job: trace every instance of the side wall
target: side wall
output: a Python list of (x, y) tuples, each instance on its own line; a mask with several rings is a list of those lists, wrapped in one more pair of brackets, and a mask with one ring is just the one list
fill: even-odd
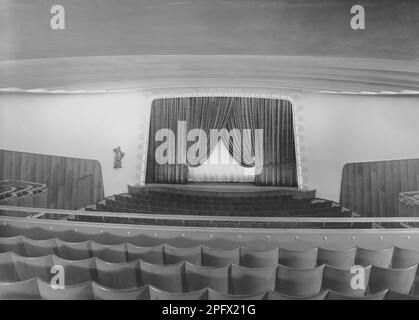
[(333, 95), (319, 94), (312, 95), (301, 95), (296, 102), (297, 106), (296, 110), (299, 133), (303, 180), (303, 185), (312, 188), (317, 188), (317, 196), (339, 201), (342, 172), (345, 163), (363, 162), (419, 158), (419, 127), (418, 123), (419, 115), (419, 97)]
[[(148, 133), (148, 115), (149, 111), (143, 101), (142, 97), (137, 94), (117, 93), (105, 94), (32, 94), (0, 95), (0, 149), (38, 153), (68, 157), (98, 160), (101, 164), (105, 194), (107, 196), (117, 193), (127, 192), (127, 184), (134, 184), (138, 181), (141, 170), (141, 157), (144, 141), (144, 133)], [(122, 169), (113, 169), (114, 154), (113, 148), (121, 146), (122, 151), (126, 153), (122, 161)]]

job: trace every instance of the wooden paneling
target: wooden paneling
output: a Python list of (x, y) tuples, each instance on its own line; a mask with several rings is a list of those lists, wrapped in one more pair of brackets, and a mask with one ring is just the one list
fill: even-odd
[(419, 159), (409, 159), (407, 160), (401, 160), (355, 163), (346, 164), (343, 169), (340, 197), (340, 201), (342, 205), (364, 216), (380, 216), (384, 217), (393, 216), (399, 216), (399, 208), (398, 199), (400, 192), (419, 191)]
[[(47, 207), (58, 209), (79, 209), (78, 203), (92, 204), (104, 199), (104, 193), (101, 166), (99, 162), (95, 160), (82, 159), (38, 154), (5, 150), (0, 150), (0, 180), (10, 179), (27, 181), (41, 183), (45, 183), (48, 188), (48, 192)], [(83, 187), (83, 191), (82, 202), (80, 199), (81, 195), (78, 191), (78, 187)], [(91, 190), (86, 190), (88, 185)], [(88, 179), (89, 184), (84, 183)]]

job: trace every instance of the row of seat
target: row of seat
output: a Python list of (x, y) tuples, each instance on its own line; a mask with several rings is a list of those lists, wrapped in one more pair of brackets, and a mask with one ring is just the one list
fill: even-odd
[(247, 267), (265, 267), (280, 264), (290, 267), (303, 269), (325, 264), (341, 268), (350, 268), (354, 265), (368, 266), (373, 265), (385, 268), (406, 268), (419, 263), (419, 250), (396, 247), (380, 249), (371, 249), (356, 247), (347, 249), (335, 250), (324, 248), (291, 248), (281, 247), (265, 250), (257, 250), (244, 247), (238, 247), (226, 249), (214, 248), (203, 245), (191, 247), (175, 247), (164, 244), (153, 246), (138, 246), (126, 242), (113, 245), (105, 245), (90, 240), (74, 243), (64, 241), (54, 238), (43, 240), (35, 240), (20, 236), (7, 238), (0, 238), (0, 252), (6, 252), (10, 251), (26, 257), (38, 257), (50, 254), (54, 254), (69, 260), (78, 260), (97, 257), (105, 261), (114, 263), (127, 262), (139, 259), (156, 264), (170, 264), (187, 261), (196, 265), (213, 266), (220, 266), (230, 264), (235, 264)]
[(258, 206), (253, 205), (245, 206), (210, 205), (197, 205), (192, 203), (188, 204), (180, 205), (177, 203), (164, 203), (160, 202), (152, 203), (144, 203), (140, 204), (110, 199), (105, 199), (105, 205), (111, 207), (122, 207), (132, 209), (137, 209), (150, 210), (154, 209), (163, 211), (168, 208), (184, 211), (215, 211), (213, 212), (224, 211), (231, 212), (236, 215), (254, 211), (255, 210), (262, 212), (274, 213), (275, 212), (286, 212), (290, 211), (296, 214), (303, 214), (311, 212), (322, 212), (322, 210), (326, 212), (333, 210), (330, 208), (337, 210), (341, 207), (337, 206), (332, 207), (330, 204), (319, 203), (299, 208), (284, 206), (268, 205)]
[[(137, 217), (111, 217), (99, 215), (76, 215), (78, 216), (66, 218), (69, 221), (91, 222), (102, 223), (124, 224), (139, 225), (169, 226), (192, 227), (217, 228), (253, 228), (276, 229), (304, 229), (311, 228), (334, 229), (371, 229), (374, 225), (370, 222), (321, 222), (323, 221), (315, 222), (290, 221), (286, 222), (266, 221), (258, 221), (228, 220), (221, 220), (215, 217), (211, 220), (202, 219), (198, 216), (193, 216), (193, 219), (186, 219), (186, 216), (179, 216), (174, 219), (153, 218), (151, 214), (149, 218)], [(119, 211), (112, 208), (105, 210), (94, 210), (85, 208), (88, 211), (103, 211), (118, 212), (139, 213), (135, 210), (121, 209)], [(332, 217), (337, 217), (333, 213)]]
[[(146, 285), (151, 285), (161, 290), (172, 292), (193, 292), (207, 287), (225, 294), (254, 294), (267, 290), (277, 291), (283, 294), (299, 297), (314, 296), (327, 289), (354, 296), (363, 296), (367, 293), (376, 293), (386, 289), (403, 294), (419, 295), (419, 277), (416, 277), (418, 265), (400, 269), (389, 269), (373, 266), (342, 269), (324, 265), (308, 269), (299, 269), (291, 268), (281, 265), (259, 268), (250, 268), (234, 265), (230, 265), (218, 267), (209, 267), (199, 266), (185, 262), (169, 265), (161, 265), (151, 264), (139, 259), (135, 261), (124, 263), (109, 263), (97, 258), (93, 258), (75, 261), (68, 260), (52, 255), (35, 258), (23, 257), (10, 252), (0, 254), (0, 282), (15, 282), (38, 278), (47, 282), (67, 286), (75, 285), (90, 281), (95, 281), (104, 286), (114, 289), (131, 289)], [(354, 287), (354, 273), (358, 276), (358, 285)], [(61, 282), (56, 280), (56, 273), (61, 271)]]
[[(224, 211), (240, 213), (256, 210), (270, 212), (290, 212), (303, 214), (309, 212), (321, 212), (321, 209), (326, 209), (325, 211), (331, 210), (332, 206), (323, 203), (319, 203), (304, 207), (297, 208), (286, 206), (278, 206), (274, 205), (268, 206), (257, 206), (253, 205), (240, 207), (241, 206), (209, 205), (204, 205), (198, 206), (193, 204), (183, 205), (181, 206), (175, 203), (148, 203), (140, 204), (118, 201), (110, 199), (106, 199), (104, 203), (108, 206), (124, 207), (133, 209), (152, 208), (156, 208), (163, 210), (166, 208), (175, 208), (179, 210), (196, 211)], [(341, 207), (338, 206), (333, 206), (336, 211)]]
[(320, 200), (313, 201), (309, 199), (301, 200), (295, 200), (291, 199), (283, 200), (270, 199), (268, 200), (261, 200), (255, 197), (255, 200), (249, 199), (231, 200), (231, 198), (225, 199), (215, 198), (210, 200), (203, 198), (192, 199), (186, 198), (182, 199), (177, 197), (173, 198), (163, 197), (156, 199), (152, 197), (140, 198), (121, 195), (115, 195), (114, 198), (116, 202), (138, 205), (161, 205), (162, 203), (166, 205), (175, 205), (179, 207), (183, 207), (192, 208), (190, 207), (200, 208), (209, 206), (218, 207), (225, 207), (243, 209), (254, 206), (274, 207), (283, 209), (290, 208), (294, 208), (295, 209), (328, 207), (332, 205), (332, 201)]
[(293, 300), (297, 299), (318, 300), (385, 300), (419, 300), (418, 296), (406, 295), (386, 290), (374, 294), (363, 296), (355, 296), (338, 293), (331, 290), (327, 290), (323, 291), (317, 295), (303, 298), (286, 295), (268, 290), (260, 293), (249, 295), (231, 295), (218, 292), (210, 288), (204, 288), (195, 292), (181, 293), (175, 293), (164, 291), (148, 285), (126, 290), (116, 290), (102, 286), (94, 281), (68, 287), (55, 289), (49, 284), (39, 279), (30, 279), (22, 282), (6, 283), (0, 283), (0, 299), (65, 300), (219, 300)]
[(205, 216), (226, 216), (259, 217), (263, 216), (268, 217), (344, 217), (351, 217), (352, 213), (349, 211), (342, 211), (342, 208), (338, 206), (332, 207), (294, 210), (277, 210), (273, 208), (268, 209), (262, 208), (252, 207), (242, 211), (231, 211), (226, 208), (218, 209), (213, 209), (209, 208), (205, 209), (183, 209), (171, 206), (166, 207), (156, 206), (130, 206), (122, 204), (114, 203), (111, 205), (98, 203), (94, 211), (117, 212), (139, 213), (150, 214), (188, 215)]
[(223, 192), (214, 194), (210, 192), (200, 192), (200, 194), (190, 194), (185, 191), (173, 193), (167, 190), (158, 191), (150, 190), (145, 190), (140, 193), (131, 191), (129, 187), (129, 196), (136, 199), (154, 199), (158, 200), (163, 199), (183, 201), (228, 201), (235, 202), (246, 201), (261, 202), (268, 201), (282, 203), (287, 202), (291, 203), (296, 202), (310, 202), (312, 199), (293, 199), (292, 195), (288, 194), (278, 195), (269, 195), (269, 196), (253, 193), (229, 193)]

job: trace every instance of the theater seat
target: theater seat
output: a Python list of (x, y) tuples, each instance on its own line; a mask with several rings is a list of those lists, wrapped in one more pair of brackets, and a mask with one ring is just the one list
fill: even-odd
[(213, 267), (205, 266), (197, 266), (189, 263), (185, 263), (185, 291), (195, 291), (204, 288), (210, 288), (221, 293), (228, 294), (229, 272), (230, 266)]
[(207, 300), (208, 298), (208, 289), (205, 288), (203, 289), (191, 292), (181, 293), (168, 292), (158, 289), (154, 287), (150, 286), (150, 300)]
[(71, 260), (67, 260), (53, 255), (53, 261), (54, 265), (61, 265), (64, 269), (65, 284), (70, 286), (92, 281), (96, 278), (96, 265), (95, 258), (91, 258), (82, 260), (75, 261)]
[(419, 263), (419, 250), (409, 249), (397, 247), (394, 248), (392, 263), (392, 268), (407, 268), (414, 265)]
[(38, 288), (37, 279), (35, 278), (17, 282), (0, 282), (0, 299), (17, 299), (21, 300), (25, 299), (32, 300), (37, 300), (41, 298)]
[(366, 296), (354, 295), (350, 295), (336, 292), (332, 290), (329, 290), (327, 296), (326, 295), (326, 300), (384, 300), (388, 291), (387, 289), (382, 291), (381, 291), (374, 294), (364, 295)]
[(389, 269), (373, 266), (372, 268), (369, 285), (369, 292), (374, 293), (386, 289), (396, 292), (404, 294), (409, 294), (414, 282), (417, 269), (418, 265), (415, 265), (408, 268), (400, 269)]
[(294, 296), (288, 295), (273, 291), (268, 291), (266, 296), (267, 300), (324, 300), (326, 297), (329, 291), (325, 290), (314, 296)]
[(202, 265), (202, 246), (191, 247), (187, 248), (178, 248), (166, 245), (164, 248), (164, 260), (165, 264), (171, 264), (186, 261), (196, 265)]
[(26, 280), (34, 278), (39, 278), (47, 282), (49, 282), (53, 276), (51, 272), (51, 268), (53, 265), (53, 256), (51, 255), (40, 257), (32, 258), (24, 257), (14, 254), (12, 254), (16, 272), (20, 281)]
[(322, 286), (323, 273), (324, 269), (324, 265), (315, 268), (307, 269), (298, 269), (286, 267), (287, 266), (278, 265), (277, 273), (276, 290), (277, 291), (284, 294), (294, 296), (313, 296), (319, 294)]
[(0, 253), (7, 252), (13, 252), (17, 254), (22, 256), (26, 256), (26, 253), (22, 238), (21, 236), (13, 236), (15, 237), (0, 238)]
[(0, 253), (0, 282), (11, 282), (18, 281), (19, 279), (15, 269), (14, 261), (11, 252), (3, 252), (5, 253)]
[(362, 275), (359, 273), (351, 272), (351, 269), (341, 269), (326, 265), (325, 268), (323, 278), (323, 288), (332, 290), (343, 294), (347, 294), (353, 296), (359, 295), (361, 296), (365, 295), (368, 286), (370, 275), (371, 270), (371, 266), (363, 268), (364, 276), (364, 288), (352, 288), (351, 282), (356, 274)]
[(133, 261), (139, 259), (143, 260), (149, 263), (156, 264), (164, 264), (164, 260), (163, 245), (158, 245), (150, 247), (142, 247), (133, 245), (129, 243), (128, 242), (127, 247), (128, 261)]
[(157, 265), (148, 263), (140, 260), (141, 285), (150, 285), (165, 291), (174, 292), (183, 292), (182, 279), (182, 275), (184, 264), (185, 263), (181, 263), (169, 265)]
[(359, 265), (366, 266), (372, 265), (384, 268), (389, 268), (391, 264), (393, 253), (394, 248), (393, 247), (389, 248), (377, 250), (374, 250), (362, 248), (358, 248), (356, 255), (355, 264)]
[(39, 257), (48, 255), (53, 254), (57, 254), (57, 245), (56, 238), (54, 238), (43, 240), (34, 240), (27, 238), (23, 238), (23, 243), (25, 248), (26, 256), (29, 257)]
[(279, 264), (293, 268), (304, 269), (314, 268), (316, 265), (318, 250), (319, 249), (315, 248), (304, 250), (292, 250), (285, 248), (280, 247), (279, 252)]
[(273, 249), (265, 251), (257, 250), (253, 250), (242, 247), (240, 251), (240, 265), (246, 267), (251, 267), (253, 268), (274, 266), (278, 264), (278, 248)]
[(100, 259), (96, 258), (97, 280), (99, 284), (105, 287), (116, 289), (129, 289), (138, 287), (140, 285), (140, 281), (139, 276), (140, 276), (139, 263), (138, 261), (134, 261), (125, 263), (112, 263), (106, 262)]
[(94, 299), (93, 291), (91, 282), (84, 283), (76, 285), (70, 286), (66, 285), (64, 289), (58, 288), (54, 289), (50, 284), (38, 279), (38, 286), (40, 295), (42, 299), (47, 300), (90, 300)]
[(276, 267), (253, 268), (249, 268), (235, 265), (231, 265), (231, 273), (230, 277), (231, 283), (230, 290), (230, 294), (238, 295), (255, 294), (263, 291), (270, 290), (275, 290), (276, 271)]
[(149, 290), (149, 286), (143, 286), (131, 289), (117, 290), (105, 287), (93, 282), (92, 285), (95, 300), (149, 300), (150, 298)]
[(217, 300), (221, 301), (226, 300), (264, 300), (266, 296), (266, 292), (265, 290), (261, 292), (252, 294), (225, 294), (215, 291), (211, 289), (208, 289), (208, 300)]
[(324, 264), (332, 266), (343, 269), (350, 269), (354, 265), (355, 257), (357, 249), (356, 247), (348, 249), (334, 250), (323, 248), (318, 249), (317, 261), (317, 265), (322, 265)]
[(126, 244), (124, 243), (119, 244), (115, 245), (105, 245), (92, 241), (91, 243), (91, 247), (93, 255), (93, 256), (98, 258), (104, 261), (114, 263), (120, 263), (125, 262), (127, 261), (126, 252)]
[(240, 261), (240, 248), (228, 249), (224, 249), (212, 248), (203, 246), (202, 251), (202, 264), (205, 266), (223, 266), (231, 264), (234, 264), (238, 265)]
[(58, 239), (57, 242), (57, 251), (58, 256), (64, 259), (71, 260), (80, 260), (87, 259), (92, 257), (92, 255), (90, 251), (90, 241), (85, 241), (76, 243), (66, 242)]

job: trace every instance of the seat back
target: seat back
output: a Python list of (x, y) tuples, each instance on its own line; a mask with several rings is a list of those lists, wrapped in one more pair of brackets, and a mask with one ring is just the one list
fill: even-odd
[(202, 265), (202, 246), (191, 247), (187, 248), (178, 248), (166, 245), (164, 248), (164, 260), (165, 264), (171, 264), (186, 261), (196, 265)]
[(0, 253), (0, 282), (12, 282), (17, 281), (19, 280), (18, 276), (16, 272), (15, 266), (12, 254), (11, 252), (3, 252), (5, 253)]
[(396, 292), (404, 294), (409, 294), (415, 280), (415, 277), (418, 265), (415, 265), (408, 268), (398, 269), (389, 269), (373, 266), (372, 268), (369, 285), (369, 291), (373, 293), (381, 291), (385, 289)]
[(57, 242), (57, 255), (62, 258), (68, 260), (81, 260), (91, 258), (92, 256), (90, 248), (90, 241), (86, 241), (74, 243), (62, 241), (58, 239)]
[(366, 267), (367, 266), (372, 265), (384, 268), (389, 268), (391, 264), (394, 248), (390, 247), (385, 249), (374, 250), (362, 248), (358, 248), (355, 261), (356, 264)]
[(113, 245), (105, 245), (92, 241), (91, 243), (91, 247), (94, 258), (95, 257), (107, 262), (116, 263), (120, 263), (125, 262), (127, 261), (126, 252), (126, 244), (124, 243)]
[(202, 251), (202, 264), (205, 266), (223, 266), (231, 264), (236, 264), (237, 266), (240, 262), (240, 248), (228, 249), (220, 249), (203, 246)]
[(241, 266), (254, 268), (263, 267), (276, 266), (278, 263), (279, 250), (276, 248), (269, 250), (264, 251), (258, 250), (253, 250), (243, 247), (242, 247), (240, 251), (240, 264)]
[(304, 250), (293, 250), (285, 248), (279, 248), (279, 264), (293, 268), (304, 269), (314, 268), (316, 265), (318, 250), (319, 249), (315, 248)]
[(90, 282), (80, 284), (71, 286), (66, 286), (63, 288), (56, 287), (55, 289), (51, 284), (38, 279), (38, 286), (40, 295), (42, 299), (47, 300), (91, 300), (94, 298), (92, 286), (92, 283)]
[(144, 261), (140, 261), (141, 285), (148, 285), (153, 286), (160, 289), (164, 291), (173, 292), (183, 292), (182, 277), (184, 263), (181, 263), (169, 265), (158, 265), (150, 264)]
[(325, 268), (323, 278), (323, 288), (332, 290), (341, 293), (355, 296), (357, 295), (361, 296), (365, 295), (368, 286), (370, 275), (371, 270), (371, 266), (355, 268), (355, 266), (350, 269), (341, 269), (326, 265)]
[(41, 298), (38, 288), (37, 280), (35, 278), (16, 282), (0, 282), (0, 299), (4, 300), (5, 299), (17, 299), (21, 300), (25, 299), (32, 300), (37, 300)]
[(32, 258), (24, 257), (14, 254), (12, 254), (16, 272), (18, 276), (18, 279), (22, 281), (34, 278), (39, 278), (49, 283), (53, 275), (51, 269), (53, 265), (53, 255), (48, 255), (48, 256)]
[(321, 265), (324, 264), (332, 266), (343, 269), (350, 269), (354, 265), (355, 257), (357, 249), (355, 246), (354, 248), (338, 250), (332, 250), (323, 248), (319, 248), (318, 252), (317, 261), (317, 265)]
[(43, 240), (34, 240), (24, 237), (23, 239), (23, 243), (25, 248), (26, 256), (29, 257), (39, 257), (48, 255), (53, 254), (57, 254), (57, 245), (56, 238), (54, 238)]
[(322, 286), (323, 273), (324, 269), (324, 265), (315, 268), (307, 269), (298, 269), (286, 267), (287, 266), (278, 265), (277, 273), (276, 290), (281, 293), (288, 295), (295, 296), (313, 296), (319, 294)]
[(155, 288), (151, 286), (150, 289), (150, 300), (207, 300), (208, 294), (208, 289), (205, 288), (203, 289), (191, 292), (181, 293), (168, 292)]
[(143, 286), (131, 289), (119, 290), (104, 287), (94, 282), (92, 285), (95, 300), (149, 300), (150, 298), (149, 290), (149, 286)]
[(64, 283), (66, 286), (70, 286), (92, 281), (96, 279), (96, 263), (95, 258), (91, 258), (77, 261), (69, 260), (64, 259), (57, 256), (53, 256), (53, 261), (54, 265), (62, 266), (64, 271)]
[(164, 264), (164, 260), (163, 245), (158, 245), (150, 247), (142, 247), (133, 245), (129, 243), (127, 245), (127, 252), (128, 258), (127, 256), (128, 261), (133, 261), (139, 259), (143, 260), (146, 262), (154, 264)]
[(229, 294), (239, 295), (254, 294), (259, 293), (263, 291), (275, 289), (276, 275), (276, 267), (253, 268), (249, 268), (235, 265), (231, 265), (230, 286)]
[(100, 259), (96, 258), (97, 280), (100, 285), (113, 289), (129, 289), (138, 287), (140, 284), (140, 277), (139, 262), (135, 261), (123, 263), (112, 263), (106, 262)]
[(23, 242), (22, 236), (13, 236), (15, 237), (0, 238), (0, 253), (9, 252), (13, 252), (17, 254), (22, 256), (26, 256), (26, 253), (25, 248)]
[(419, 250), (409, 249), (397, 247), (394, 248), (394, 249), (392, 261), (392, 268), (407, 268), (419, 263)]
[(221, 293), (228, 294), (229, 273), (230, 265), (218, 267), (198, 266), (191, 264), (187, 262), (185, 265), (185, 291), (194, 291), (205, 288), (210, 288)]

